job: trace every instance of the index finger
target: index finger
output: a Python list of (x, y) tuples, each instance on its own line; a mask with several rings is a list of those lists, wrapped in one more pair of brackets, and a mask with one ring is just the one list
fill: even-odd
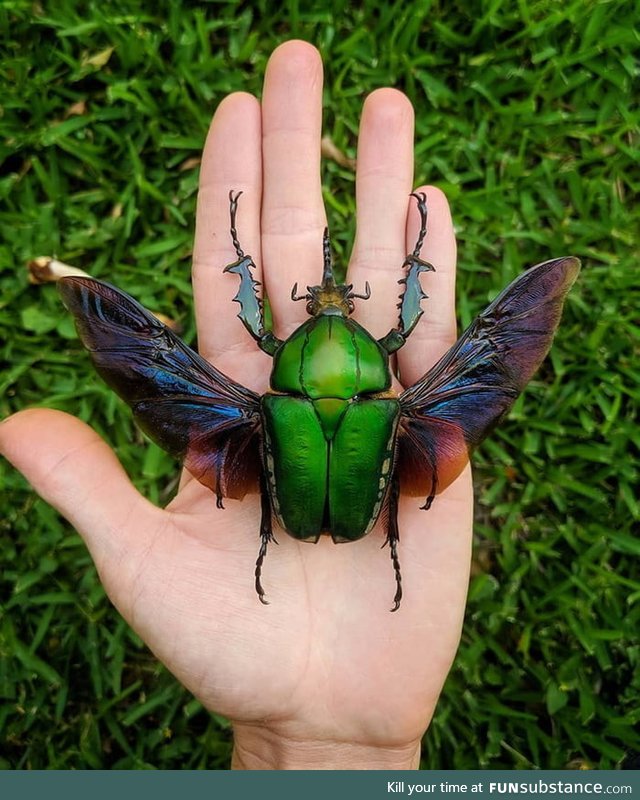
[(192, 273), (199, 348), (203, 356), (214, 363), (226, 352), (255, 352), (255, 344), (236, 315), (233, 302), (238, 286), (236, 276), (223, 272), (224, 267), (237, 259), (230, 232), (229, 195), (230, 190), (243, 192), (238, 218), (239, 233), (243, 248), (257, 263), (256, 279), (260, 281), (260, 210), (262, 182), (261, 135), (260, 105), (255, 97), (245, 93), (235, 93), (224, 99), (215, 112), (204, 148), (200, 176)]

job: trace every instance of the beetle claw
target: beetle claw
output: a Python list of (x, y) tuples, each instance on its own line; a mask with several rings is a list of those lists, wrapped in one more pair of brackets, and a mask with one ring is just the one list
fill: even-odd
[(419, 508), (422, 510), (428, 511), (431, 507), (434, 500), (437, 492), (438, 482), (438, 478), (437, 471), (434, 464), (433, 471), (432, 484), (430, 490), (430, 494), (426, 499), (424, 505)]
[[(260, 601), (263, 605), (269, 605), (269, 601), (266, 600), (264, 590), (261, 581), (261, 572), (262, 562), (264, 558), (263, 548), (261, 546), (260, 554), (256, 563), (255, 574), (255, 589)], [(264, 550), (266, 553), (266, 544)]]

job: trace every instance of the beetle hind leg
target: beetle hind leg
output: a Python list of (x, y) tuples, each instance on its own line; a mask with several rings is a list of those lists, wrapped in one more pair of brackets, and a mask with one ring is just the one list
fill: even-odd
[(399, 480), (395, 475), (391, 483), (388, 504), (388, 512), (387, 533), (384, 545), (389, 544), (391, 558), (394, 570), (396, 582), (396, 591), (393, 602), (394, 604), (390, 611), (394, 612), (398, 610), (403, 595), (401, 571), (397, 548), (399, 540), (398, 517), (399, 487)]
[(269, 602), (266, 600), (264, 590), (261, 581), (262, 566), (267, 552), (269, 542), (278, 543), (273, 534), (272, 525), (272, 516), (271, 505), (267, 488), (263, 479), (261, 482), (261, 516), (260, 533), (261, 543), (257, 560), (255, 566), (255, 589), (261, 603), (268, 606)]

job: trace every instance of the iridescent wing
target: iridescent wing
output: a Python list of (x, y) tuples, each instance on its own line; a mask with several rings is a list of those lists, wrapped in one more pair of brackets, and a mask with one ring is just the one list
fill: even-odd
[(398, 465), (402, 489), (410, 494), (427, 496), (427, 508), (437, 492), (445, 488), (460, 474), (473, 450), (504, 417), (548, 353), (561, 316), (564, 300), (579, 271), (580, 263), (576, 258), (568, 257), (545, 262), (529, 269), (509, 285), (473, 322), (456, 343), (425, 376), (400, 396), (401, 412)]
[(248, 491), (257, 488), (260, 465), (259, 441), (260, 423), (258, 395), (229, 379), (187, 346), (163, 324), (129, 296), (108, 284), (86, 277), (67, 277), (58, 282), (65, 307), (73, 314), (80, 339), (90, 353), (95, 368), (108, 385), (130, 406), (139, 425), (159, 446), (181, 461), (200, 482), (216, 493), (219, 504), (222, 497), (241, 498)]

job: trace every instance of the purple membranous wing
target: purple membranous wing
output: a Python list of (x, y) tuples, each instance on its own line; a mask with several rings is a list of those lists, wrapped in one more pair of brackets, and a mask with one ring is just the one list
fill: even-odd
[(404, 392), (400, 398), (402, 412), (399, 445), (399, 468), (403, 487), (411, 494), (425, 494), (430, 498), (454, 480), (464, 467), (471, 453), (508, 412), (549, 351), (562, 311), (565, 298), (579, 271), (580, 262), (572, 256), (542, 263), (526, 271), (508, 286), (473, 322), (453, 346), (419, 381)]
[(132, 409), (137, 423), (159, 446), (181, 461), (198, 480), (221, 497), (241, 498), (247, 492), (257, 488), (260, 465), (259, 440), (259, 396), (228, 378), (186, 345), (168, 328), (128, 295), (108, 284), (86, 277), (67, 277), (58, 282), (64, 304), (73, 315), (79, 336), (100, 375)]

